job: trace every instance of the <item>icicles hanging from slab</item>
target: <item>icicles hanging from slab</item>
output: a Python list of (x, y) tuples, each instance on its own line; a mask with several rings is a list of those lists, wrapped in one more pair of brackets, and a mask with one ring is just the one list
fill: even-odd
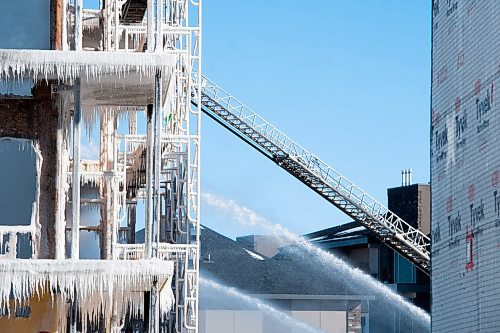
[(77, 299), (79, 304), (79, 310), (83, 318), (82, 323), (90, 322), (97, 323), (101, 314), (115, 313), (118, 318), (123, 318), (129, 308), (132, 315), (140, 316), (144, 307), (142, 292), (150, 290), (155, 280), (164, 288), (160, 291), (160, 299), (162, 315), (169, 312), (173, 303), (173, 294), (171, 288), (171, 282), (174, 266), (173, 262), (156, 259), (144, 261), (92, 260), (0, 260), (0, 311), (4, 313), (10, 313), (11, 299), (12, 294), (14, 306), (23, 304), (36, 296), (40, 296), (45, 293), (50, 293), (53, 299), (58, 298), (64, 304), (69, 301)]
[(165, 72), (173, 66), (174, 55), (167, 53), (120, 53), (119, 58), (116, 53), (110, 52), (68, 51), (38, 50), (0, 50), (0, 78), (5, 79), (15, 78), (19, 80), (27, 75), (36, 80), (43, 78), (60, 80), (73, 79), (83, 76), (90, 78), (100, 78), (106, 74), (114, 74), (122, 76), (132, 72), (138, 72), (140, 76), (153, 77), (158, 70)]

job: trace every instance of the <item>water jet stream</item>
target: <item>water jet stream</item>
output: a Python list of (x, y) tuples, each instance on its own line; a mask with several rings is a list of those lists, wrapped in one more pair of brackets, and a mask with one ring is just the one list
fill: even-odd
[(201, 288), (210, 288), (224, 294), (232, 299), (236, 299), (260, 311), (264, 314), (271, 316), (287, 326), (294, 329), (296, 333), (298, 328), (303, 332), (319, 333), (324, 332), (317, 329), (282, 312), (258, 299), (245, 294), (232, 287), (228, 287), (206, 278), (200, 277), (200, 284)]
[(412, 326), (416, 329), (415, 332), (430, 332), (430, 317), (427, 312), (409, 302), (403, 297), (399, 295), (386, 286), (360, 270), (351, 266), (331, 253), (324, 251), (303, 238), (291, 232), (284, 227), (278, 224), (274, 225), (269, 221), (248, 208), (241, 206), (231, 199), (226, 199), (212, 193), (204, 192), (201, 197), (204, 203), (215, 208), (219, 211), (229, 215), (239, 223), (245, 226), (260, 227), (270, 234), (277, 235), (285, 239), (288, 244), (296, 246), (318, 260), (330, 270), (329, 275), (333, 276), (339, 284), (345, 284), (346, 288), (352, 291), (357, 292), (363, 291), (373, 293), (381, 304), (386, 309), (394, 308), (401, 315), (412, 322)]

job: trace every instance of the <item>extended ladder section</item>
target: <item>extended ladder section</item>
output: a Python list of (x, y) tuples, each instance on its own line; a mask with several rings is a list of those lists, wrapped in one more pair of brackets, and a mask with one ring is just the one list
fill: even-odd
[(380, 240), (413, 263), (424, 272), (429, 274), (430, 266), (430, 239), (419, 230), (411, 226), (317, 157), (310, 153), (214, 83), (204, 77), (202, 81), (202, 89), (201, 100), (203, 112), (249, 144), (302, 182), (349, 216), (360, 223), (375, 234)]

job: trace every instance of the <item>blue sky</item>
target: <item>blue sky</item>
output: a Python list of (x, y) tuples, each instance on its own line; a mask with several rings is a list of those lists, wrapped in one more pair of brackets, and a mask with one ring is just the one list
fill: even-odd
[[(205, 0), (203, 22), (203, 72), (255, 111), (380, 201), (386, 204), (386, 188), (401, 185), (400, 169), (413, 168), (415, 182), (429, 182), (429, 127), (431, 22), (430, 1), (378, 1), (374, 0), (338, 1), (249, 1)], [(221, 127), (205, 116), (203, 124), (202, 189), (233, 199), (299, 234), (349, 221), (348, 217)], [(208, 206), (202, 210), (203, 223), (231, 236), (252, 232), (225, 220)]]
[[(429, 113), (430, 95), (431, 1), (360, 0), (342, 1), (311, 0), (307, 1), (257, 0), (253, 1), (203, 0), (203, 71), (206, 75), (303, 146), (315, 154), (380, 201), (386, 204), (386, 188), (401, 185), (401, 169), (413, 168), (415, 182), (425, 183), (429, 182)], [(300, 234), (346, 222), (350, 219), (316, 194), (207, 117), (203, 117), (202, 134), (202, 190), (233, 200)], [(260, 232), (243, 228), (205, 204), (202, 208), (202, 223), (230, 237)], [(85, 1), (85, 7), (93, 6), (97, 1)]]

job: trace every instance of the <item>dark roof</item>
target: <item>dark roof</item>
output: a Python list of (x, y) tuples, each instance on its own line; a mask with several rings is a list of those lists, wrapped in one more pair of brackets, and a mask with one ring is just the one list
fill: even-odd
[(373, 233), (356, 221), (353, 221), (348, 223), (325, 229), (310, 233), (303, 236), (304, 238), (308, 239), (317, 246), (323, 249), (328, 250), (347, 247), (350, 248), (359, 246), (360, 247), (366, 247), (367, 244), (380, 244), (380, 242)]
[(288, 294), (311, 295), (348, 295), (357, 294), (352, 288), (346, 289), (345, 284), (342, 277), (335, 273), (331, 266), (325, 264), (310, 254), (297, 247), (290, 246), (284, 251), (272, 258), (262, 256), (260, 260), (256, 258), (235, 241), (224, 236), (208, 228), (204, 227), (201, 232), (201, 252), (200, 269), (202, 275), (221, 281), (226, 285), (236, 287), (252, 294)]
[[(366, 295), (366, 290), (355, 290), (350, 282), (330, 265), (326, 264), (311, 254), (296, 246), (288, 246), (284, 248), (274, 258), (268, 258), (246, 248), (241, 244), (206, 227), (201, 227), (201, 235), (200, 272), (202, 276), (218, 281), (224, 285), (238, 288), (250, 294), (331, 295)], [(144, 228), (136, 233), (136, 243), (144, 242)]]
[(303, 237), (307, 239), (319, 239), (332, 237), (338, 234), (354, 228), (361, 227), (360, 223), (356, 221), (352, 221), (354, 222), (351, 222), (340, 225), (325, 229), (306, 234)]

